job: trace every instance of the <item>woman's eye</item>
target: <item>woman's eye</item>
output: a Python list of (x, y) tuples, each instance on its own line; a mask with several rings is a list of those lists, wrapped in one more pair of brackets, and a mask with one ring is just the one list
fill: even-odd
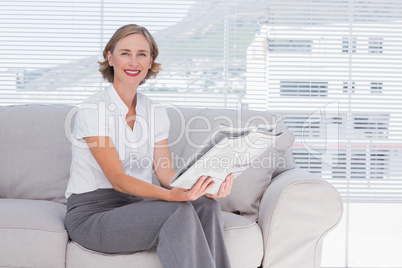
[(148, 56), (144, 53), (140, 53), (139, 56), (145, 57)]
[(126, 52), (123, 52), (122, 55), (130, 55)]

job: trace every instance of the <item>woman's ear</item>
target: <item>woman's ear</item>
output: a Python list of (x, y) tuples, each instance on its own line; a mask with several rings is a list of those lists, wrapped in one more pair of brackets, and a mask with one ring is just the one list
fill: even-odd
[(150, 64), (148, 69), (151, 69), (152, 67), (153, 61), (153, 57), (151, 57)]
[(112, 55), (110, 51), (108, 51), (107, 56), (107, 61), (108, 59), (109, 66), (113, 66), (112, 61)]

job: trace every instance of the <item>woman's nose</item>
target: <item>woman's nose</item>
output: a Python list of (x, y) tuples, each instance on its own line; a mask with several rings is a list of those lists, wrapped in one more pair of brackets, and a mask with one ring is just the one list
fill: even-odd
[(131, 57), (130, 60), (130, 65), (134, 66), (138, 66), (138, 60), (136, 56), (135, 55)]

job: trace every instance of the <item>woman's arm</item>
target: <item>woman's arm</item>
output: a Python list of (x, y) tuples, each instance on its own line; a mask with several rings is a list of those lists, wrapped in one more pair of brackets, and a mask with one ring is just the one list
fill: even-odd
[(85, 137), (86, 143), (91, 144), (90, 151), (114, 189), (117, 191), (129, 194), (135, 196), (159, 199), (169, 201), (186, 201), (195, 200), (206, 193), (212, 185), (210, 185), (212, 179), (203, 176), (191, 190), (187, 190), (179, 188), (174, 188), (170, 190), (154, 185), (133, 177), (126, 174), (115, 147), (112, 140), (108, 137), (102, 137), (95, 136), (93, 137)]
[(172, 180), (176, 173), (173, 164), (168, 144), (167, 139), (165, 139), (155, 144), (154, 152), (153, 167), (157, 178), (161, 186), (167, 189), (172, 189), (173, 187), (169, 185)]

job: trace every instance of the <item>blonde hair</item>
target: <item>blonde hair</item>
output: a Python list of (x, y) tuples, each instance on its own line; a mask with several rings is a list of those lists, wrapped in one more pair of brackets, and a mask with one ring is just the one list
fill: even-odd
[(153, 60), (151, 67), (148, 72), (145, 78), (141, 81), (140, 85), (144, 84), (149, 77), (155, 77), (161, 69), (161, 64), (155, 62), (159, 52), (156, 42), (152, 36), (145, 27), (142, 27), (135, 24), (129, 24), (118, 28), (104, 48), (103, 53), (104, 61), (100, 61), (98, 62), (100, 66), (99, 70), (102, 74), (103, 78), (113, 84), (114, 78), (114, 70), (112, 66), (110, 66), (107, 57), (108, 51), (113, 52), (118, 41), (119, 41), (129, 35), (134, 34), (142, 34), (147, 40), (150, 46), (150, 53)]

